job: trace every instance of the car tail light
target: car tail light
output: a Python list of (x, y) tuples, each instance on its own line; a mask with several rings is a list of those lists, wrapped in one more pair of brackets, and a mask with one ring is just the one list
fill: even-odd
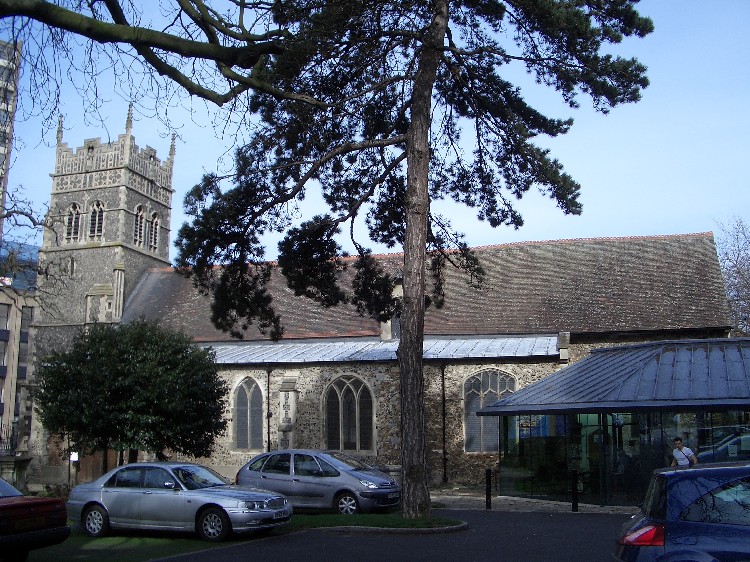
[(658, 524), (656, 525), (648, 525), (640, 528), (625, 535), (618, 540), (619, 544), (625, 546), (664, 546), (664, 525)]

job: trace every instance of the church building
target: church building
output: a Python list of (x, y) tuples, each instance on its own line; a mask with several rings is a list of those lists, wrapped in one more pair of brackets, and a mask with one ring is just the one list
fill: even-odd
[[(125, 133), (109, 144), (91, 138), (73, 152), (63, 141), (60, 127), (49, 214), (57, 227), (45, 237), (40, 260), (55, 273), (39, 290), (47, 305), (35, 316), (37, 358), (63, 345), (84, 326), (97, 322), (128, 322), (143, 318), (187, 332), (197, 343), (214, 348), (221, 373), (230, 389), (226, 414), (229, 423), (211, 458), (197, 460), (232, 478), (240, 466), (259, 452), (288, 447), (342, 450), (398, 474), (400, 431), (397, 319), (383, 323), (359, 316), (352, 305), (324, 308), (291, 292), (277, 268), (272, 271), (271, 292), (285, 328), (284, 340), (272, 342), (252, 325), (239, 341), (216, 329), (210, 322), (210, 300), (170, 267), (168, 258), (174, 141), (166, 160), (159, 160), (153, 148), (135, 145), (129, 113)], [(487, 276), (481, 286), (472, 285), (459, 270), (446, 272), (444, 306), (426, 311), (424, 357), (429, 473), (432, 484), (477, 484), (505, 458), (515, 458), (515, 490), (522, 492), (528, 476), (546, 474), (562, 480), (571, 455), (579, 455), (584, 468), (595, 462), (596, 429), (575, 428), (582, 440), (576, 450), (534, 438), (570, 433), (571, 420), (561, 416), (519, 416), (510, 420), (477, 415), (478, 411), (584, 357), (597, 348), (670, 339), (723, 338), (730, 332), (729, 311), (712, 233), (664, 236), (563, 240), (496, 245), (474, 249)], [(37, 423), (32, 425), (33, 458), (27, 479), (31, 482), (70, 481), (69, 459), (53, 459), (51, 439)], [(376, 256), (386, 268), (401, 268), (402, 254)], [(80, 467), (72, 479), (89, 479), (91, 468)]]

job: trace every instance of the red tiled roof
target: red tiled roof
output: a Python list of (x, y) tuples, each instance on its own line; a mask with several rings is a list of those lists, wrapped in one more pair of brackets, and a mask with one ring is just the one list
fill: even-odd
[[(463, 273), (447, 267), (445, 284), (446, 296), (444, 308), (428, 308), (425, 320), (425, 335), (457, 335), (468, 336), (570, 332), (579, 334), (642, 331), (716, 329), (729, 327), (729, 311), (712, 233), (684, 235), (563, 240), (486, 246), (474, 249), (487, 276), (481, 288), (469, 286)], [(191, 334), (198, 340), (215, 341), (231, 339), (210, 325), (210, 300), (192, 287), (192, 281), (169, 269), (149, 270), (126, 304), (124, 321), (141, 317), (162, 320)], [(326, 309), (303, 297), (296, 297), (285, 285), (280, 273), (275, 270), (272, 282), (273, 301), (286, 329), (284, 337), (290, 339), (380, 336), (378, 322), (359, 316), (351, 305)], [(402, 253), (377, 256), (389, 270), (401, 267)], [(244, 336), (251, 341), (265, 338), (252, 326)], [(353, 275), (350, 267), (345, 276)]]

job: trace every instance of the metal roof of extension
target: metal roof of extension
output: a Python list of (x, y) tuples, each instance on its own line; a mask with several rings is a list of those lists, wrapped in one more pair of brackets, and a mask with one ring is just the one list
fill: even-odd
[(646, 410), (692, 410), (750, 409), (750, 338), (666, 341), (593, 350), (589, 356), (479, 411), (478, 415), (497, 415), (622, 412)]
[[(393, 361), (397, 359), (398, 340), (386, 341), (364, 340), (287, 342), (283, 341), (274, 343), (242, 342), (205, 344), (216, 352), (216, 363), (221, 364), (289, 364), (341, 362)], [(490, 338), (446, 338), (424, 339), (424, 360), (449, 360), (491, 358), (554, 357), (559, 355), (557, 348), (557, 335), (539, 335), (535, 336), (514, 336)]]

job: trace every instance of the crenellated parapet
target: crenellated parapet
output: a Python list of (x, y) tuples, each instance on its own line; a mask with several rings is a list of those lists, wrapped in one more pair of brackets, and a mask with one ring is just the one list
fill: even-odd
[(122, 247), (123, 251), (158, 259), (157, 265), (168, 261), (172, 195), (172, 176), (175, 153), (175, 140), (173, 136), (167, 159), (158, 159), (156, 149), (150, 146), (141, 149), (136, 143), (132, 131), (132, 108), (130, 106), (124, 133), (107, 143), (98, 138), (85, 139), (81, 146), (74, 149), (63, 141), (63, 122), (61, 117), (58, 124), (55, 168), (51, 175), (52, 185), (49, 218), (51, 227), (45, 231), (44, 253), (77, 250), (72, 261), (80, 261), (94, 250), (109, 247)]
[(149, 146), (144, 149), (140, 149), (132, 142), (129, 149), (128, 172), (126, 180), (126, 185), (165, 204), (169, 204), (171, 200), (173, 162), (171, 157), (163, 162), (156, 157), (156, 150)]
[(100, 138), (86, 139), (83, 145), (74, 150), (63, 142), (63, 120), (59, 118), (57, 134), (57, 149), (55, 171), (52, 175), (52, 193), (57, 193), (125, 186), (167, 206), (171, 206), (173, 165), (175, 149), (173, 137), (168, 158), (162, 161), (157, 157), (155, 149), (149, 146), (139, 148), (132, 133), (132, 107), (130, 105), (126, 122), (126, 133), (118, 136), (116, 141), (102, 142)]
[(104, 143), (99, 139), (87, 139), (82, 147), (73, 150), (65, 143), (60, 142), (57, 147), (56, 169), (53, 175), (53, 192), (59, 192), (111, 187), (123, 185), (137, 191), (166, 205), (171, 203), (173, 161), (171, 157), (163, 161), (156, 156), (156, 150), (149, 145), (140, 150), (131, 134), (119, 135), (117, 141)]

